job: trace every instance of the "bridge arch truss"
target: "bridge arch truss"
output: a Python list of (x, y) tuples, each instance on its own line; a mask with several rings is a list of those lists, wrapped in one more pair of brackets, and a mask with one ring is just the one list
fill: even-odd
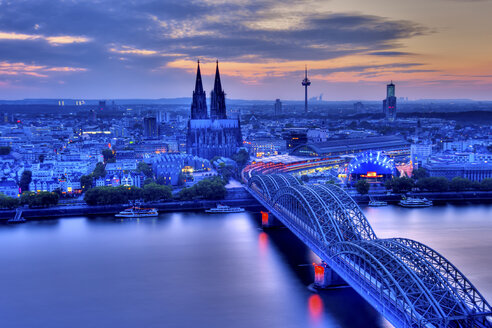
[(254, 196), (314, 251), (323, 260), (390, 321), (397, 327), (492, 327), (492, 310), (489, 304), (474, 286), (452, 263), (430, 247), (413, 240), (402, 238), (379, 239), (362, 211), (353, 199), (342, 189), (334, 185), (303, 185), (293, 176), (281, 174), (252, 176), (247, 185)]

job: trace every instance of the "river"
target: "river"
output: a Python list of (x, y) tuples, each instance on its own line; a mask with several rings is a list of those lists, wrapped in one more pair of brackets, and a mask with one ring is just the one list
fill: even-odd
[[(21, 225), (0, 225), (0, 327), (13, 328), (119, 327), (176, 327), (295, 328), (302, 327), (390, 327), (388, 323), (350, 288), (329, 290), (314, 294), (307, 288), (313, 279), (311, 264), (316, 257), (286, 229), (261, 230), (259, 213), (212, 215), (193, 212), (163, 213), (155, 219), (116, 220), (109, 216), (64, 218), (29, 222)], [(422, 209), (406, 209), (393, 206), (363, 209), (379, 237), (408, 237), (425, 243), (443, 254), (462, 270), (488, 299), (492, 300), (492, 205), (448, 205)]]

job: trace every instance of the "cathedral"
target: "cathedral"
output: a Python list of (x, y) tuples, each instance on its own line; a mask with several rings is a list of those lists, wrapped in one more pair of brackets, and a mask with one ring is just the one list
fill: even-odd
[(216, 156), (230, 157), (237, 152), (238, 147), (242, 147), (242, 137), (239, 119), (227, 119), (225, 100), (225, 94), (222, 88), (218, 65), (218, 60), (217, 62), (214, 86), (211, 96), (210, 115), (208, 113), (206, 101), (206, 94), (203, 88), (199, 62), (198, 62), (196, 80), (191, 109), (191, 117), (188, 123), (188, 128), (186, 145), (187, 153), (193, 155), (209, 159), (211, 159)]

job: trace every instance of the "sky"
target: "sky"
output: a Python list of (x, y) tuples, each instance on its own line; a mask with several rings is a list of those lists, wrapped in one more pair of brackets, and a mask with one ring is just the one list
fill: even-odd
[(133, 0), (0, 0), (0, 99), (48, 98), (95, 99), (160, 98), (190, 97), (194, 84), (197, 60), (201, 60), (204, 89), (209, 92), (213, 86), (215, 61), (219, 60), (222, 83), (228, 97), (235, 99), (267, 99), (302, 100), (304, 95), (301, 84), (306, 64), (312, 84), (309, 88), (310, 97), (322, 95), (323, 100), (379, 100), (385, 98), (385, 85), (392, 79), (396, 85), (396, 96), (412, 99), (444, 99), (465, 98), (479, 100), (492, 100), (492, 19), (492, 0), (282, 0)]

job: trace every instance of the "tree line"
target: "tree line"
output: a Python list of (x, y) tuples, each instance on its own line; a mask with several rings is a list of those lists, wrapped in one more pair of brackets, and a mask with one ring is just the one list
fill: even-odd
[(59, 195), (54, 192), (49, 192), (43, 191), (38, 193), (30, 192), (26, 192), (22, 193), (20, 198), (14, 198), (7, 196), (3, 194), (0, 194), (0, 209), (13, 209), (20, 206), (27, 205), (31, 208), (49, 207), (57, 205), (59, 200)]
[(168, 200), (172, 198), (172, 190), (170, 186), (160, 185), (154, 183), (150, 183), (141, 188), (130, 186), (126, 186), (112, 187), (108, 186), (98, 187), (87, 190), (84, 196), (84, 201), (89, 205), (105, 205), (122, 204), (138, 200), (151, 201)]
[[(483, 179), (481, 182), (473, 181), (460, 177), (455, 177), (450, 180), (444, 177), (430, 177), (425, 169), (419, 168), (413, 172), (412, 177), (396, 177), (385, 182), (385, 188), (397, 194), (411, 192), (414, 188), (418, 188), (420, 191), (439, 192), (453, 191), (457, 192), (466, 191), (492, 191), (492, 178)], [(354, 185), (358, 193), (362, 195), (367, 194), (370, 188), (370, 184), (365, 180), (358, 180)]]
[(386, 189), (391, 190), (395, 193), (405, 193), (417, 188), (422, 191), (436, 192), (457, 191), (455, 192), (466, 191), (492, 191), (492, 180), (490, 177), (479, 182), (460, 177), (455, 177), (450, 180), (445, 177), (429, 177), (424, 169), (418, 169), (412, 178), (404, 177), (396, 178), (386, 181), (385, 185)]

